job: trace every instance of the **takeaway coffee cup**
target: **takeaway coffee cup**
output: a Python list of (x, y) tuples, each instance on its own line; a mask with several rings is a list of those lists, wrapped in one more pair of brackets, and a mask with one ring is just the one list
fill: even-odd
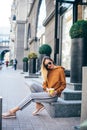
[(48, 90), (51, 95), (54, 91), (54, 88), (49, 88)]

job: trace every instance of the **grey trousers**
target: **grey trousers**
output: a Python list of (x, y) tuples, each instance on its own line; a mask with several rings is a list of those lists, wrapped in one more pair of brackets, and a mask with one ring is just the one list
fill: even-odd
[(34, 82), (32, 83), (30, 83), (29, 88), (31, 92), (31, 94), (27, 95), (18, 105), (18, 106), (20, 109), (21, 110), (30, 104), (32, 101), (41, 103), (45, 103), (46, 102), (47, 103), (48, 101), (48, 103), (57, 101), (58, 96), (53, 97), (48, 94), (47, 92), (44, 92), (42, 87), (41, 84)]

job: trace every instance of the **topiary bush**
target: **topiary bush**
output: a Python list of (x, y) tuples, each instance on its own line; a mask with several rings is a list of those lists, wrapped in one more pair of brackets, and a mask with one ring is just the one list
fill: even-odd
[(50, 45), (46, 44), (44, 44), (40, 47), (39, 48), (39, 53), (41, 54), (45, 54), (50, 55), (52, 53), (52, 49)]
[(23, 60), (23, 62), (28, 62), (28, 57), (24, 57)]
[(37, 58), (37, 54), (33, 52), (28, 54), (28, 59), (36, 59)]
[(87, 38), (87, 20), (79, 20), (73, 24), (70, 29), (69, 34), (71, 38), (71, 39), (76, 38)]

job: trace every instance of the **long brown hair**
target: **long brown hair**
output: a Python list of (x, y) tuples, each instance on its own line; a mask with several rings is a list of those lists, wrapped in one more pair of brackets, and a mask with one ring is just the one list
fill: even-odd
[(48, 80), (47, 79), (48, 71), (45, 66), (45, 60), (49, 59), (51, 61), (54, 63), (54, 62), (49, 56), (45, 56), (42, 61), (41, 68), (41, 73), (44, 81)]

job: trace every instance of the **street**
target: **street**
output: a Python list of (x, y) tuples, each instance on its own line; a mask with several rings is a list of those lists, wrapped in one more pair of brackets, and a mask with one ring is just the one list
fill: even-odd
[[(74, 130), (74, 126), (79, 124), (80, 123), (80, 119), (79, 117), (65, 118), (51, 118), (48, 114), (46, 110), (44, 110), (37, 116), (33, 116), (32, 113), (34, 111), (35, 107), (35, 103), (31, 103), (29, 106), (22, 111), (18, 111), (17, 114), (17, 118), (15, 119), (2, 119), (2, 130)], [(4, 65), (1, 71), (0, 69), (0, 96), (4, 97), (3, 98), (2, 107), (2, 111), (5, 112), (11, 108), (17, 105), (26, 95), (30, 93), (28, 86), (25, 84), (26, 80), (28, 81), (33, 79), (26, 78), (28, 79), (26, 79), (24, 78), (24, 74), (22, 74), (22, 70), (15, 70), (11, 67), (7, 67), (7, 69)]]

